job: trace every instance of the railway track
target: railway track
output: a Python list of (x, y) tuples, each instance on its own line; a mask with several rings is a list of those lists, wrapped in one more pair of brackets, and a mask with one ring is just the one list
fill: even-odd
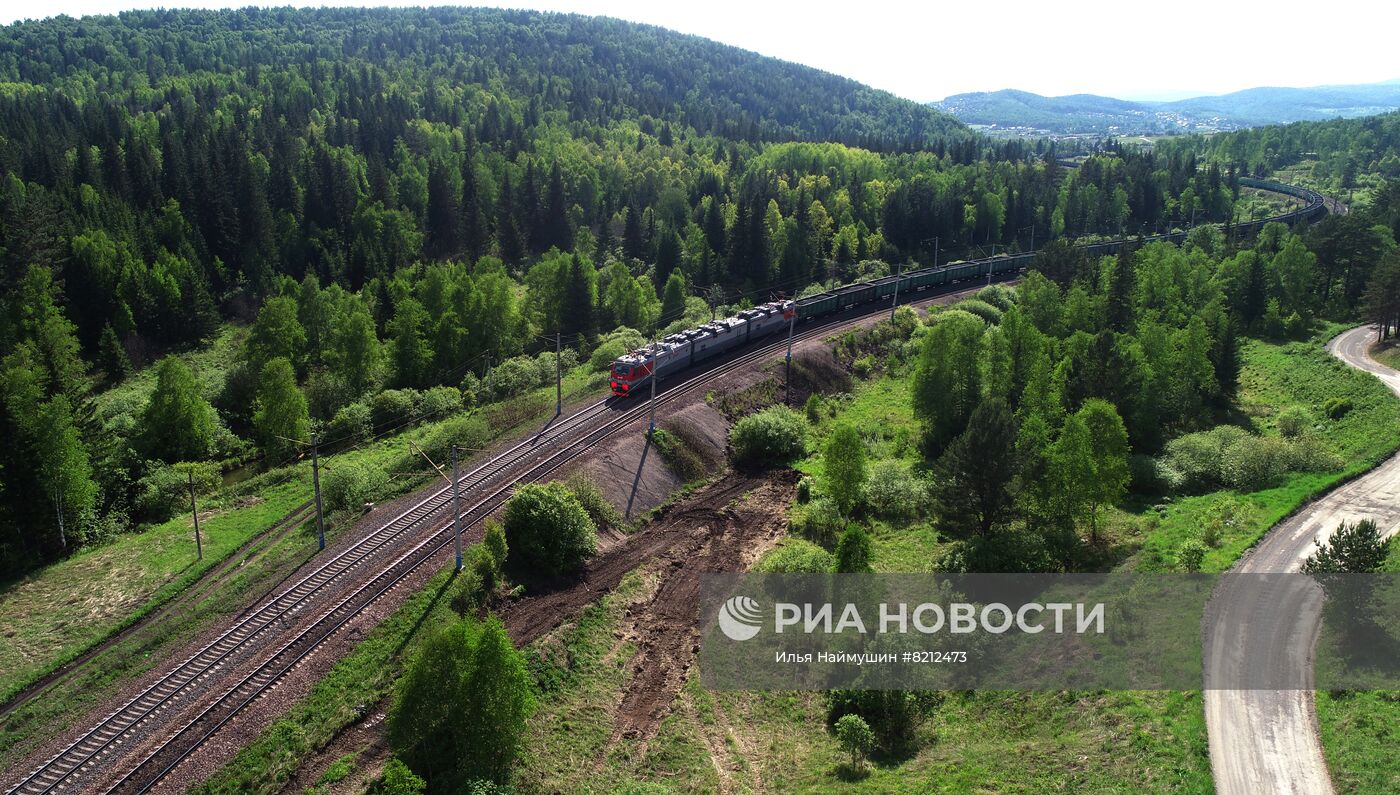
[[(72, 743), (10, 788), (7, 793), (45, 793), (69, 788), (97, 772), (96, 768), (117, 750), (139, 744), (141, 731), (154, 719), (190, 706), (195, 691), (246, 662), (248, 656), (271, 645), (274, 636), (301, 620), (314, 603), (366, 569), (426, 523), (432, 532), (326, 609), (189, 720), (104, 791), (145, 792), (237, 713), (267, 690), (345, 624), (451, 543), (451, 487), (445, 484), (355, 545), (326, 561), (266, 603), (244, 614), (236, 623), (108, 715)], [(463, 494), (487, 487), (513, 475), (463, 512), (464, 529), (483, 519), (505, 501), (517, 483), (543, 479), (624, 427), (645, 418), (649, 410), (645, 400), (632, 405), (609, 398), (590, 405), (505, 450), (458, 478)], [(706, 365), (680, 376), (658, 392), (657, 406), (668, 404), (726, 375), (781, 352), (788, 342), (779, 335), (736, 357)], [(810, 339), (858, 321), (884, 309), (868, 305), (816, 322), (793, 335), (794, 342)], [(981, 286), (979, 279), (909, 296), (916, 300)], [(589, 423), (605, 417), (595, 428)]]
[[(273, 686), (333, 634), (452, 543), (451, 486), (445, 484), (371, 533), (361, 542), (334, 555), (273, 598), (240, 616), (228, 629), (154, 681), (10, 788), (7, 793), (45, 793), (79, 787), (119, 750), (139, 745), (147, 725), (163, 715), (194, 707), (194, 693), (216, 683), (224, 675), (234, 675), (235, 680), (145, 753), (141, 760), (102, 791), (146, 793), (212, 735)], [(497, 454), (457, 479), (462, 492), (492, 489), (463, 512), (464, 530), (499, 508), (518, 483), (542, 480), (619, 430), (645, 417), (650, 409), (645, 401), (629, 406), (611, 397), (590, 405)], [(781, 334), (736, 357), (700, 366), (679, 376), (658, 392), (657, 405), (668, 404), (728, 374), (781, 352), (788, 342)], [(825, 334), (886, 309), (881, 300), (816, 320), (793, 336), (794, 343)], [(916, 301), (978, 287), (984, 283), (979, 275), (907, 296)], [(386, 566), (374, 564), (426, 525), (432, 529)], [(293, 633), (258, 664), (249, 658), (274, 644), (280, 631)], [(318, 607), (319, 613), (299, 629), (294, 624)], [(234, 672), (241, 665), (252, 667), (244, 674)], [(345, 593), (346, 582), (362, 578)], [(1015, 277), (1014, 271), (1000, 274), (1002, 279)], [(334, 600), (328, 608), (317, 603)]]

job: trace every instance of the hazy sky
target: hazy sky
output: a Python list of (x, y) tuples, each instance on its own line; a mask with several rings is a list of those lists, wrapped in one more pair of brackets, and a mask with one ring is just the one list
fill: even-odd
[[(494, 5), (608, 15), (694, 34), (841, 74), (914, 100), (929, 101), (960, 92), (1018, 88), (1043, 94), (1094, 93), (1126, 98), (1163, 99), (1226, 92), (1259, 85), (1301, 86), (1369, 82), (1400, 78), (1394, 43), (1400, 8), (1393, 0), (1332, 0), (1321, 5), (1297, 0), (1063, 0), (956, 0), (900, 2), (877, 0), (831, 3), (764, 0), (518, 0)], [(145, 0), (57, 0), (32, 4), (11, 1), (0, 12), (3, 23), (39, 14), (87, 15), (159, 6), (239, 7), (250, 3), (206, 0), (164, 3)], [(363, 1), (329, 0), (318, 5), (366, 5)], [(390, 0), (372, 5), (423, 5)]]

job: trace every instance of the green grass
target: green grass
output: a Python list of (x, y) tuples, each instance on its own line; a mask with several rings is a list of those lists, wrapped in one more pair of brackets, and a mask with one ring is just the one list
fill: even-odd
[[(225, 375), (240, 358), (249, 327), (226, 323), (206, 345), (173, 354), (192, 369), (206, 399), (213, 400), (223, 388)], [(120, 383), (96, 395), (95, 401), (102, 413), (107, 414), (117, 409), (126, 408), (139, 409), (148, 399), (156, 384), (156, 362), (152, 361), (144, 368), (131, 374)]]
[(1397, 344), (1395, 338), (1379, 344), (1372, 348), (1371, 355), (1379, 362), (1393, 369), (1400, 370), (1400, 344)]
[(91, 549), (48, 566), (8, 585), (0, 601), (0, 701), (7, 700), (22, 688), (155, 609), (180, 592), (256, 534), (271, 526), (311, 495), (310, 466), (297, 468), (288, 481), (266, 488), (255, 498), (202, 499), (200, 528), (204, 549), (203, 561), (197, 560), (191, 519), (188, 513), (139, 533), (123, 535), (109, 545)]
[(1394, 752), (1400, 740), (1400, 691), (1317, 691), (1316, 698), (1320, 733), (1328, 766), (1334, 785), (1339, 793), (1386, 795), (1400, 791), (1400, 762)]
[[(1328, 491), (1346, 479), (1368, 471), (1389, 456), (1400, 443), (1400, 402), (1380, 381), (1368, 374), (1348, 367), (1325, 350), (1324, 342), (1347, 327), (1331, 324), (1309, 341), (1278, 344), (1250, 339), (1242, 343), (1242, 367), (1238, 406), (1245, 420), (1259, 433), (1276, 434), (1276, 417), (1285, 407), (1300, 406), (1308, 412), (1320, 435), (1345, 463), (1340, 470), (1322, 473), (1289, 473), (1271, 488), (1244, 494), (1227, 491), (1183, 498), (1170, 504), (1162, 517), (1150, 510), (1138, 517), (1140, 526), (1149, 527), (1136, 538), (1121, 539), (1127, 546), (1141, 548), (1134, 566), (1143, 570), (1168, 570), (1174, 566), (1176, 550), (1187, 540), (1199, 538), (1206, 514), (1232, 504), (1242, 508), (1222, 535), (1221, 545), (1209, 551), (1203, 568), (1207, 571), (1224, 571), (1275, 524), (1309, 500)], [(1339, 419), (1329, 419), (1321, 412), (1322, 403), (1330, 397), (1350, 398), (1354, 407)]]

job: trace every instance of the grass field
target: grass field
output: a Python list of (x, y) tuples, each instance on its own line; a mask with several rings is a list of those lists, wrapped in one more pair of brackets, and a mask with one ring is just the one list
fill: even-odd
[(1395, 339), (1391, 339), (1384, 343), (1378, 344), (1372, 349), (1371, 354), (1376, 360), (1394, 369), (1400, 370), (1400, 344), (1396, 343)]

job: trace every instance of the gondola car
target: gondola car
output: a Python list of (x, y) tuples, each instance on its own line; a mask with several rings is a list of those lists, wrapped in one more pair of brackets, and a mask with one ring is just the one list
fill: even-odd
[[(1003, 254), (975, 261), (956, 261), (941, 267), (924, 268), (873, 280), (846, 285), (792, 301), (771, 302), (710, 323), (676, 333), (619, 357), (612, 366), (611, 380), (612, 393), (618, 397), (633, 394), (657, 373), (663, 376), (718, 356), (745, 343), (780, 332), (790, 324), (828, 315), (865, 303), (890, 300), (897, 289), (900, 295), (956, 282), (1018, 272), (1033, 263), (1035, 253)], [(1314, 191), (1271, 182), (1241, 178), (1241, 185), (1288, 194), (1303, 200), (1305, 204), (1279, 216), (1232, 225), (1232, 234), (1251, 234), (1271, 222), (1293, 223), (1314, 221), (1327, 211), (1322, 195)], [(1090, 256), (1115, 255), (1128, 241), (1119, 239), (1081, 245)], [(1134, 238), (1133, 245), (1162, 240), (1178, 242), (1186, 238), (1186, 231)]]

